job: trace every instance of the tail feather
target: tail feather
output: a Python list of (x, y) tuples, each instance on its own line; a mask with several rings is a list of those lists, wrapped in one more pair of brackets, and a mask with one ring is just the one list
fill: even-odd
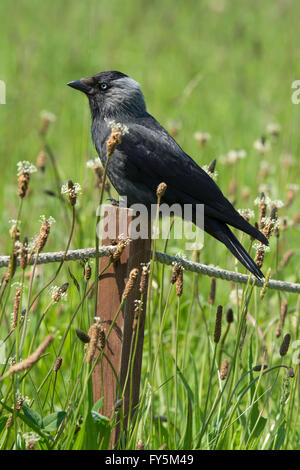
[(223, 200), (224, 206), (219, 206), (218, 209), (222, 215), (222, 218), (217, 217), (217, 219), (238, 229), (248, 234), (262, 243), (268, 245), (269, 243), (267, 239), (264, 234), (260, 232), (257, 228), (253, 226), (240, 215), (231, 204), (227, 199), (225, 204)]
[(263, 274), (254, 261), (246, 251), (238, 240), (228, 227), (227, 225), (223, 224), (216, 220), (210, 219), (208, 227), (206, 222), (205, 230), (211, 235), (223, 243), (237, 259), (241, 262), (243, 266), (253, 274), (256, 278), (260, 280), (264, 278)]

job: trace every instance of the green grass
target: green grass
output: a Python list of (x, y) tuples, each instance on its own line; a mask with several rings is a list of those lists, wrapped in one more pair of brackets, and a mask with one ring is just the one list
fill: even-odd
[[(54, 113), (58, 119), (48, 129), (47, 140), (55, 155), (61, 181), (73, 180), (81, 184), (83, 191), (76, 207), (76, 220), (71, 248), (93, 247), (99, 191), (94, 186), (94, 176), (85, 161), (96, 156), (90, 137), (90, 117), (86, 99), (65, 85), (69, 81), (105, 70), (121, 70), (141, 83), (150, 112), (165, 126), (170, 119), (182, 124), (176, 140), (202, 166), (217, 158), (218, 183), (227, 196), (232, 179), (237, 183), (237, 191), (229, 196), (237, 208), (252, 208), (258, 218), (258, 209), (253, 202), (264, 184), (271, 199), (287, 200), (287, 184), (299, 184), (299, 146), (298, 132), (300, 107), (291, 103), (291, 83), (300, 77), (298, 38), (299, 3), (295, 0), (241, 2), (237, 0), (175, 1), (98, 1), (2, 0), (0, 7), (2, 22), (0, 33), (1, 58), (0, 79), (5, 81), (7, 90), (6, 105), (0, 105), (0, 154), (1, 158), (0, 193), (0, 252), (5, 255), (11, 252), (10, 219), (17, 219), (18, 207), (16, 164), (23, 159), (34, 162), (44, 143), (38, 133), (41, 121), (40, 112), (45, 109)], [(155, 264), (153, 268), (153, 285), (146, 326), (141, 391), (141, 405), (129, 439), (120, 446), (134, 449), (141, 438), (147, 449), (259, 449), (299, 449), (299, 375), (297, 362), (299, 331), (299, 303), (297, 295), (267, 291), (262, 300), (259, 289), (244, 288), (240, 306), (234, 294), (241, 286), (218, 280), (215, 304), (209, 305), (210, 278), (184, 272), (184, 294), (178, 299), (174, 286), (168, 296), (172, 269)], [(21, 358), (27, 358), (33, 337), (32, 351), (38, 346), (49, 332), (54, 335), (54, 341), (42, 359), (27, 373), (21, 373), (0, 382), (1, 411), (0, 424), (0, 445), (2, 449), (25, 448), (29, 431), (39, 435), (35, 448), (72, 449), (105, 448), (107, 431), (113, 425), (103, 418), (93, 419), (89, 374), (91, 366), (83, 362), (83, 344), (76, 338), (75, 327), (88, 331), (93, 310), (93, 299), (83, 299), (86, 286), (82, 265), (77, 261), (64, 264), (53, 285), (70, 283), (67, 300), (50, 306), (34, 338), (34, 332), (52, 297), (46, 289), (28, 315), (27, 329)], [(55, 175), (49, 157), (45, 171), (33, 174), (30, 183), (31, 193), (24, 199), (21, 214), (21, 237), (39, 234), (41, 214), (56, 218), (44, 251), (64, 250), (71, 228), (71, 210), (56, 197), (49, 197), (44, 190), (56, 191)], [(297, 192), (292, 205), (279, 208), (279, 217), (289, 219), (288, 230), (280, 230), (279, 240), (272, 236), (263, 267), (264, 273), (271, 267), (271, 278), (299, 283), (299, 226), (290, 223), (298, 210), (299, 196)], [(219, 381), (216, 365), (212, 362), (214, 351), (213, 336), (217, 304), (234, 310), (234, 319), (225, 341), (222, 357), (228, 359), (231, 371), (227, 381)], [(232, 270), (236, 268), (234, 258), (210, 237), (206, 237), (199, 261)], [(2, 297), (0, 336), (2, 341), (9, 332), (15, 292), (23, 278), (19, 268)], [(23, 285), (22, 309), (54, 275), (57, 266), (47, 265), (37, 269), (31, 293), (26, 275)], [(283, 359), (278, 353), (283, 336), (276, 338), (276, 329), (282, 300), (288, 301), (288, 312), (283, 332), (292, 334), (290, 350)], [(253, 147), (253, 142), (265, 134), (269, 122), (277, 122), (282, 126), (278, 140), (270, 139), (272, 149), (261, 157)], [(29, 398), (10, 428), (5, 427), (17, 392)], [(244, 148), (247, 154), (246, 158), (228, 167), (218, 158), (234, 148)], [(295, 377), (290, 379), (285, 368), (255, 372), (250, 371), (253, 366), (262, 363), (264, 356), (269, 368), (282, 364), (294, 367)], [(15, 339), (23, 334), (21, 324), (6, 341), (6, 359), (15, 357)], [(61, 354), (63, 362), (56, 379), (53, 370), (41, 388), (65, 337)], [(171, 254), (181, 253), (191, 259), (192, 253), (184, 253), (184, 242), (170, 240), (167, 251)], [(197, 130), (209, 132), (213, 138), (201, 149), (193, 136)], [(288, 250), (296, 251), (286, 266), (278, 271), (278, 264)], [(282, 154), (294, 154), (294, 163), (289, 169), (284, 166)], [(268, 162), (271, 172), (263, 177), (260, 173), (261, 159)], [(56, 433), (64, 412), (68, 413), (62, 432)], [(245, 186), (251, 195), (246, 200), (242, 197)], [(251, 242), (244, 236), (241, 240), (247, 249)], [(8, 365), (2, 364), (0, 376), (8, 370)], [(157, 241), (157, 249), (163, 251), (163, 241)], [(150, 359), (157, 356), (156, 368)], [(147, 332), (151, 326), (151, 343)], [(223, 332), (227, 326), (224, 314)]]

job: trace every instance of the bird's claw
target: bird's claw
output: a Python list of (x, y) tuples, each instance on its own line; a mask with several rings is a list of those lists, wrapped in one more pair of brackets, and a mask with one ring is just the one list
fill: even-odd
[(121, 202), (113, 198), (107, 198), (108, 202), (109, 200), (113, 206), (118, 206), (119, 208), (120, 203)]

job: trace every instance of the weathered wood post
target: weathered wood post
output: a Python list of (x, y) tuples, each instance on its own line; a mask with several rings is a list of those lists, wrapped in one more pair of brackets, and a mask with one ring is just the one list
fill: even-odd
[[(140, 314), (136, 353), (133, 365), (130, 364), (130, 347), (133, 334), (135, 334), (132, 328), (135, 308), (134, 301), (140, 299), (139, 284), (140, 276), (138, 282), (128, 296), (108, 339), (105, 346), (102, 361), (96, 365), (93, 375), (93, 393), (95, 403), (99, 398), (104, 397), (104, 402), (101, 411), (106, 417), (111, 417), (115, 411), (116, 401), (122, 398), (125, 428), (129, 409), (133, 411), (138, 403), (142, 360), (146, 304), (146, 294), (143, 299), (143, 307)], [(139, 268), (141, 273), (141, 263), (148, 263), (150, 259), (151, 243), (151, 236), (146, 239), (133, 239), (125, 248), (119, 260), (109, 266), (101, 277), (98, 287), (98, 313), (106, 334), (120, 305), (122, 294), (130, 272), (134, 268)], [(135, 213), (130, 209), (113, 206), (104, 206), (104, 217), (110, 224), (116, 224), (116, 238), (106, 235), (104, 226), (102, 232), (102, 245), (111, 245), (116, 243), (116, 239), (119, 235), (131, 237), (130, 228)], [(117, 390), (117, 383), (115, 372), (119, 378), (121, 388), (124, 388), (127, 372), (132, 366), (132, 383), (129, 377), (124, 393), (122, 397)], [(118, 437), (120, 429), (117, 426), (109, 444), (113, 447)], [(100, 258), (100, 271), (105, 268), (108, 262), (107, 258)]]

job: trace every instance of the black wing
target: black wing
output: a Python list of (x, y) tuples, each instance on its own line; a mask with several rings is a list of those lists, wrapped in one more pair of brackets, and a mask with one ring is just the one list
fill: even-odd
[(142, 184), (155, 193), (158, 184), (163, 181), (168, 185), (164, 200), (170, 204), (177, 202), (182, 203), (197, 203), (205, 205), (205, 216), (233, 226), (245, 232), (267, 245), (267, 240), (261, 232), (251, 225), (237, 212), (229, 201), (224, 196), (212, 178), (189, 157), (169, 134), (152, 116), (148, 115), (147, 117), (128, 123), (129, 133), (124, 136), (117, 152), (126, 155), (126, 176), (133, 183)]

